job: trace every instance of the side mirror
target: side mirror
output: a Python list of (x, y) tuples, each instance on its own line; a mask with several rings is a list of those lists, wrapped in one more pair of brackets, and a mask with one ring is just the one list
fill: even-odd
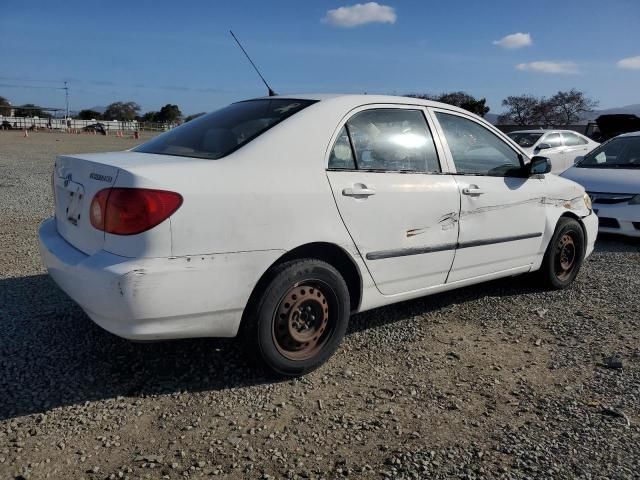
[(574, 165), (576, 165), (581, 162), (584, 158), (584, 156), (577, 156), (574, 160)]
[(549, 144), (545, 143), (540, 143), (536, 148), (536, 150), (540, 150), (549, 149), (552, 147)]
[(540, 156), (534, 156), (531, 160), (528, 166), (529, 175), (542, 175), (551, 172), (551, 162), (549, 158)]

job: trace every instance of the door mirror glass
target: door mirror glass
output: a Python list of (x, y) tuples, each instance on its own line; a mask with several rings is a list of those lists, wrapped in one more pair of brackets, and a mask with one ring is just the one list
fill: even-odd
[(580, 163), (584, 158), (584, 156), (577, 156), (574, 160), (574, 165), (576, 165)]
[(541, 175), (549, 173), (551, 170), (551, 162), (549, 158), (540, 156), (534, 156), (531, 160), (529, 167), (529, 171), (530, 175)]
[(549, 144), (545, 143), (541, 143), (535, 148), (538, 150), (542, 150), (551, 148), (551, 146)]

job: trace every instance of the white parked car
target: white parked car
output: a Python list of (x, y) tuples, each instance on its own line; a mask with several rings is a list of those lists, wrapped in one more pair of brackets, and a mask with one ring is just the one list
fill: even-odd
[(351, 313), (485, 281), (540, 270), (543, 281), (558, 289), (571, 284), (584, 258), (592, 252), (597, 232), (597, 219), (581, 185), (546, 173), (550, 167), (547, 158), (527, 159), (508, 137), (480, 118), (455, 107), (411, 98), (365, 95), (302, 95), (289, 98), (278, 96), (239, 102), (194, 120), (127, 152), (59, 156), (54, 167), (55, 217), (44, 222), (39, 231), (41, 254), (51, 276), (99, 325), (121, 337), (144, 340), (242, 335), (267, 366), (284, 375), (299, 375), (318, 367), (334, 352), (343, 337)]
[(584, 186), (591, 198), (593, 206), (599, 217), (599, 227), (601, 232), (613, 233), (636, 237), (640, 237), (640, 132), (622, 134), (604, 143), (598, 148), (577, 161), (575, 166), (564, 172), (562, 176), (577, 182)]
[(586, 154), (596, 148), (600, 144), (585, 136), (573, 131), (567, 130), (522, 130), (508, 133), (509, 137), (513, 140), (530, 156), (542, 155), (550, 159), (552, 166), (552, 173), (560, 173), (574, 165), (575, 159)]

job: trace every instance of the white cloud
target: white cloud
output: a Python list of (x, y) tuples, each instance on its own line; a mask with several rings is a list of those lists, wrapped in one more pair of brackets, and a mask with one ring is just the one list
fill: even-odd
[(640, 70), (640, 56), (630, 57), (619, 60), (617, 63), (618, 68), (625, 69), (636, 70)]
[(347, 28), (362, 25), (369, 23), (395, 23), (397, 18), (394, 8), (385, 5), (381, 5), (376, 2), (370, 2), (363, 4), (357, 4), (350, 6), (344, 6), (336, 9), (328, 10), (322, 22), (330, 24), (334, 26)]
[(541, 61), (535, 61), (533, 62), (516, 64), (517, 69), (522, 71), (551, 74), (575, 74), (579, 73), (577, 65), (573, 62), (563, 62)]
[(507, 49), (516, 49), (529, 46), (533, 44), (531, 36), (529, 33), (522, 33), (521, 32), (510, 34), (505, 36), (499, 40), (494, 41), (493, 44), (501, 47)]

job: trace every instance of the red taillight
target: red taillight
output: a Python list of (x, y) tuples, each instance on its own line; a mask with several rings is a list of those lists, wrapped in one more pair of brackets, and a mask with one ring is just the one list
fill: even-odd
[(174, 192), (150, 189), (128, 188), (109, 188), (100, 191), (95, 195), (90, 206), (90, 217), (91, 223), (95, 228), (112, 234), (123, 235), (132, 235), (141, 233), (154, 227), (168, 218), (181, 206), (183, 199), (181, 195)]

